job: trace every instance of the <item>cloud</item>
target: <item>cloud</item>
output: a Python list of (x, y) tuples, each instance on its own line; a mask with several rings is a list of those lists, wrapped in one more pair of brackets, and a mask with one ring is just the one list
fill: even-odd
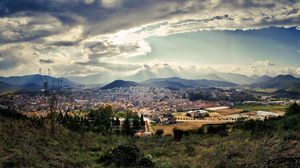
[(0, 72), (5, 72), (5, 75), (24, 74), (33, 73), (38, 70), (35, 68), (38, 64), (37, 57), (34, 53), (32, 46), (26, 43), (18, 43), (17, 45), (15, 44), (4, 45), (0, 46)]
[(255, 67), (256, 66), (270, 67), (275, 65), (272, 61), (268, 60), (264, 60), (266, 61), (259, 61), (255, 62), (253, 66)]
[(89, 61), (87, 62), (76, 62), (76, 64), (84, 66), (93, 66), (105, 68), (105, 69), (115, 71), (131, 71), (136, 70), (141, 68), (141, 66), (140, 65), (128, 64), (121, 64), (111, 63), (96, 61)]
[(122, 0), (102, 0), (101, 3), (101, 5), (105, 8), (117, 8), (121, 6), (122, 4)]
[[(300, 2), (279, 0), (280, 1), (235, 0), (231, 1), (209, 0), (198, 1), (192, 0), (151, 0), (147, 1), (131, 0), (28, 0), (17, 0), (11, 1), (5, 0), (0, 2), (0, 39), (1, 47), (0, 52), (1, 56), (0, 63), (1, 67), (0, 74), (5, 75), (35, 72), (34, 68), (25, 68), (34, 66), (39, 67), (44, 65), (49, 59), (47, 66), (54, 68), (57, 75), (76, 74), (77, 68), (82, 70), (80, 74), (94, 75), (114, 71), (119, 72), (124, 70), (124, 75), (143, 69), (143, 65), (119, 61), (128, 58), (151, 54), (152, 48), (145, 39), (156, 36), (166, 36), (180, 33), (210, 30), (243, 30), (258, 29), (272, 26), (279, 27), (300, 27)], [(151, 68), (154, 73), (160, 72), (166, 75), (180, 74), (185, 75), (188, 71), (181, 67), (174, 68), (170, 66), (160, 64), (157, 68), (146, 64), (144, 68)], [(248, 68), (250, 72), (257, 71), (258, 73), (263, 72), (265, 67), (277, 67), (271, 62), (262, 61), (254, 64), (252, 68)]]

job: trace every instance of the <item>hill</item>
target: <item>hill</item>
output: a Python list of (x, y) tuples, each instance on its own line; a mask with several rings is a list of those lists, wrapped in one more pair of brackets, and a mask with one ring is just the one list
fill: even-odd
[(143, 82), (141, 82), (145, 85), (147, 85), (153, 87), (160, 87), (175, 88), (179, 89), (191, 87), (233, 87), (237, 86), (237, 84), (229, 82), (212, 80), (201, 79), (199, 80), (192, 80), (184, 79), (176, 77), (171, 77), (173, 78), (159, 78), (147, 80)]
[[(32, 84), (43, 85), (43, 81), (48, 81), (49, 85), (56, 85), (57, 82), (59, 78), (57, 78), (49, 76), (43, 75), (36, 74), (32, 75), (19, 76), (5, 77), (0, 77), (0, 81), (3, 82), (14, 85), (26, 85), (31, 83)], [(62, 86), (72, 86), (79, 85), (65, 78), (61, 78), (62, 80)]]
[[(0, 77), (0, 93), (10, 92), (17, 91), (38, 91), (42, 89), (43, 87), (43, 81), (48, 81), (49, 85), (50, 88), (54, 88), (58, 86), (57, 85), (59, 79), (54, 77), (38, 75), (39, 74), (35, 75), (20, 76), (6, 77)], [(78, 86), (78, 84), (69, 80), (65, 78), (61, 78), (62, 80), (62, 87), (69, 87)]]
[[(235, 125), (234, 129), (226, 134), (219, 133), (217, 128), (225, 128), (223, 127), (208, 127), (209, 133), (205, 134), (200, 131), (187, 131), (182, 137), (181, 141), (175, 141), (173, 136), (153, 136), (141, 138), (137, 138), (126, 136), (122, 134), (115, 135), (113, 134), (107, 135), (81, 130), (73, 131), (62, 125), (57, 122), (55, 134), (51, 135), (49, 118), (40, 119), (36, 118), (28, 118), (19, 114), (14, 114), (10, 111), (5, 114), (0, 109), (0, 167), (13, 167), (17, 168), (30, 167), (64, 167), (68, 168), (77, 167), (123, 167), (125, 166), (106, 165), (105, 159), (111, 159), (105, 156), (114, 157), (113, 160), (130, 159), (128, 162), (135, 160), (139, 161), (141, 155), (135, 155), (135, 151), (139, 151), (136, 153), (143, 153), (149, 160), (154, 162), (154, 166), (143, 166), (146, 167), (187, 167), (195, 168), (202, 167), (209, 168), (224, 167), (228, 168), (251, 167), (274, 167), (287, 168), (300, 166), (300, 154), (298, 150), (300, 146), (299, 137), (299, 116), (292, 116), (266, 121), (249, 121), (245, 123), (241, 121)], [(135, 148), (120, 148), (129, 145)], [(115, 149), (119, 149), (116, 154)]]
[(17, 86), (13, 85), (0, 81), (0, 93), (13, 91), (17, 89)]
[(252, 82), (250, 82), (254, 84), (255, 83), (261, 83), (266, 82), (272, 79), (272, 77), (265, 75), (261, 76), (252, 76)]
[[(206, 73), (195, 75), (189, 76), (189, 78), (194, 79), (202, 79), (218, 81), (224, 81), (238, 84), (243, 85), (263, 82), (268, 80), (272, 77), (270, 77), (266, 75), (262, 76), (252, 75), (254, 76), (249, 76), (236, 73), (222, 73), (217, 72), (213, 73)], [(170, 73), (161, 74), (156, 72), (154, 72), (148, 69), (144, 69), (139, 71), (135, 74), (124, 78), (125, 80), (141, 82), (141, 81), (145, 81), (158, 78), (169, 78), (174, 76), (178, 77), (187, 78), (187, 76), (183, 76), (182, 74)]]
[(282, 89), (286, 89), (291, 90), (300, 91), (300, 79), (295, 77), (291, 75), (279, 75), (275, 77), (263, 82), (255, 84), (250, 85), (251, 87), (262, 88), (267, 88)]
[(136, 82), (131, 81), (117, 80), (116, 80), (102, 87), (101, 89), (105, 90), (106, 89), (110, 89), (124, 87), (138, 86), (142, 85)]

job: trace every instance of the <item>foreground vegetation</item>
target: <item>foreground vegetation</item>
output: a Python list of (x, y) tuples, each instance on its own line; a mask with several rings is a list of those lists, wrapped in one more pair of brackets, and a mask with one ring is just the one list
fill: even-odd
[(281, 118), (264, 121), (241, 121), (236, 123), (233, 130), (229, 131), (224, 127), (209, 128), (206, 134), (200, 129), (192, 131), (186, 131), (176, 130), (175, 136), (163, 136), (159, 135), (150, 137), (138, 138), (123, 134), (104, 134), (90, 130), (78, 131), (72, 130), (62, 124), (57, 124), (55, 133), (51, 134), (49, 120), (45, 120), (28, 118), (18, 114), (13, 115), (0, 112), (0, 167), (201, 167), (205, 168), (216, 167), (278, 167), (282, 168), (287, 167), (300, 167), (300, 111), (298, 106), (291, 106), (286, 116)]

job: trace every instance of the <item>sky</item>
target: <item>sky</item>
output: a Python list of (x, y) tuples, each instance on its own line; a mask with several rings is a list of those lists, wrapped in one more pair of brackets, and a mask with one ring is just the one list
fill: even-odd
[(50, 0), (1, 0), (0, 5), (0, 76), (13, 76), (33, 74), (39, 73), (39, 69), (46, 74), (49, 67), (53, 76), (63, 76), (82, 83), (104, 83), (117, 79), (143, 80), (147, 77), (166, 77), (177, 76), (187, 78), (196, 78), (198, 74), (220, 73), (237, 73), (247, 75), (266, 75), (291, 74), (300, 77), (300, 1), (292, 0), (263, 1), (255, 0), (204, 0), (200, 1), (192, 0)]

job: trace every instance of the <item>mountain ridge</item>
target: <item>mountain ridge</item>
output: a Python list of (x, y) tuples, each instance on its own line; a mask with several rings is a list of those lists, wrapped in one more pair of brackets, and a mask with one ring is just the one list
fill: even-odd
[(218, 81), (202, 79), (203, 80), (194, 80), (184, 79), (177, 77), (172, 77), (170, 78), (157, 78), (144, 81), (139, 83), (137, 82), (121, 80), (116, 80), (108, 84), (101, 88), (102, 89), (109, 89), (121, 87), (140, 86), (146, 86), (156, 88), (165, 88), (180, 89), (194, 87), (234, 87), (239, 85), (233, 83), (222, 81)]

